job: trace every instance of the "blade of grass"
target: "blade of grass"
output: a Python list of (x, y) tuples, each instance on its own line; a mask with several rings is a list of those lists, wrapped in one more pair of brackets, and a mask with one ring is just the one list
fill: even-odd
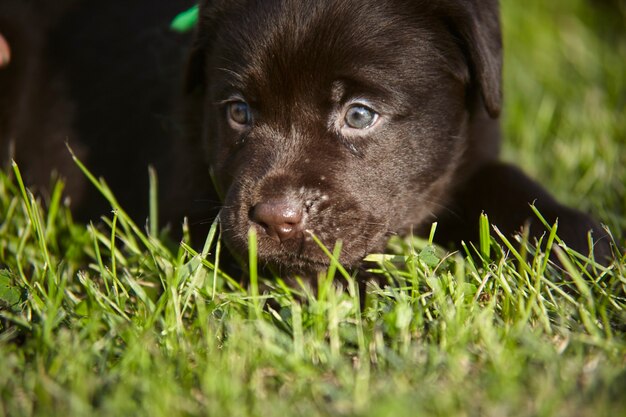
[(352, 278), (345, 268), (342, 266), (338, 260), (328, 249), (314, 233), (308, 230), (307, 232), (318, 246), (325, 254), (331, 262), (335, 264), (335, 266), (339, 271), (344, 278), (349, 282)]
[(249, 255), (249, 269), (250, 291), (253, 306), (254, 318), (260, 318), (262, 312), (259, 297), (258, 275), (257, 254), (257, 236), (255, 227), (251, 227), (248, 232), (248, 243), (249, 247), (248, 251)]
[(479, 242), (480, 252), (483, 259), (486, 263), (490, 258), (490, 246), (491, 242), (490, 229), (490, 225), (487, 214), (482, 213), (479, 218)]
[(151, 166), (148, 168), (149, 170), (149, 225), (150, 235), (154, 237), (158, 236), (159, 227), (158, 218), (158, 180), (156, 170)]

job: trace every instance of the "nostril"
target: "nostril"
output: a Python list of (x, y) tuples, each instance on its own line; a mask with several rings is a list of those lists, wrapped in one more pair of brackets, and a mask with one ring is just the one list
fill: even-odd
[(286, 200), (272, 200), (260, 203), (254, 206), (251, 211), (250, 216), (251, 220), (263, 228), (269, 236), (282, 241), (294, 238), (302, 231), (303, 213), (303, 207), (296, 201)]
[(0, 68), (6, 66), (10, 63), (11, 57), (11, 50), (8, 42), (2, 34), (0, 32)]

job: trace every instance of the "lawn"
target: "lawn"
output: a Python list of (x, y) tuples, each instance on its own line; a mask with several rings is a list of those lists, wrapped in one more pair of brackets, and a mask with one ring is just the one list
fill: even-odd
[[(541, 251), (518, 250), (515, 241), (495, 241), (485, 233), (475, 249), (481, 257), (434, 249), (427, 240), (412, 238), (392, 240), (387, 255), (371, 255), (371, 267), (381, 283), (363, 286), (337, 263), (318, 279), (318, 292), (299, 282), (287, 285), (278, 278), (257, 276), (253, 251), (250, 256), (250, 284), (240, 285), (240, 279), (220, 271), (215, 255), (222, 251), (215, 228), (198, 254), (188, 245), (171, 243), (151, 218), (147, 226), (133, 224), (104, 186), (99, 186), (112, 203), (113, 215), (96, 225), (75, 224), (63, 203), (61, 183), (47, 202), (40, 202), (21, 186), (18, 167), (0, 174), (0, 416), (317, 416), (626, 416), (626, 256), (616, 248), (614, 262), (607, 268), (558, 246), (558, 229), (548, 228), (544, 240), (557, 254), (568, 273), (558, 270)], [(584, 0), (506, 0), (503, 4), (505, 67), (504, 158), (515, 162), (548, 186), (563, 202), (594, 213), (612, 231), (619, 248), (625, 247), (621, 231), (626, 230), (626, 37), (624, 14), (603, 10)]]

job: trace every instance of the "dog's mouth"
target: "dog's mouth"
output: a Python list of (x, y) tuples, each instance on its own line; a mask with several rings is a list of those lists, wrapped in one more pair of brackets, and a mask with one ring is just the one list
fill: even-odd
[(249, 211), (249, 227), (255, 230), (258, 244), (259, 257), (280, 265), (299, 266), (308, 269), (318, 269), (327, 267), (330, 262), (329, 253), (348, 236), (342, 232), (343, 226), (335, 214), (332, 207), (324, 207), (324, 201), (328, 198), (324, 196), (315, 200), (302, 201), (293, 198), (271, 199), (255, 204)]
[(331, 255), (338, 245), (342, 246), (338, 261), (346, 267), (355, 267), (370, 251), (382, 249), (388, 236), (386, 223), (374, 218), (372, 213), (357, 207), (353, 202), (345, 201), (333, 205), (325, 195), (314, 198), (296, 198), (290, 197), (272, 198), (250, 205), (246, 208), (234, 209), (225, 208), (221, 215), (226, 241), (232, 249), (241, 254), (246, 253), (249, 249), (248, 242), (250, 229), (255, 231), (257, 246), (257, 258), (260, 262), (278, 267), (282, 270), (305, 273), (318, 272), (327, 268), (331, 262)]
[[(256, 231), (257, 245), (257, 254), (259, 259), (263, 262), (279, 268), (279, 269), (305, 273), (315, 272), (326, 269), (331, 264), (331, 259), (327, 252), (332, 252), (334, 245), (329, 247), (318, 238), (313, 231), (305, 230), (296, 233), (292, 238), (283, 241), (277, 240), (272, 236), (266, 235), (264, 230), (259, 230), (257, 225), (250, 226)], [(341, 241), (334, 243), (341, 244)]]
[(345, 236), (333, 236), (323, 232), (317, 233), (313, 230), (306, 229), (294, 232), (289, 239), (281, 240), (269, 234), (257, 225), (250, 225), (256, 232), (258, 259), (268, 264), (278, 267), (282, 270), (305, 273), (318, 272), (329, 267), (336, 248), (341, 249), (337, 260), (343, 265), (349, 268), (357, 265), (367, 253), (369, 245), (360, 247), (353, 244), (355, 239)]

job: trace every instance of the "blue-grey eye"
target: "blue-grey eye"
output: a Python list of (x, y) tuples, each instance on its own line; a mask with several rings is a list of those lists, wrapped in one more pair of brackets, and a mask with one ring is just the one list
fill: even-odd
[(348, 127), (355, 129), (366, 129), (372, 126), (376, 122), (378, 115), (375, 111), (363, 105), (359, 104), (355, 104), (348, 108), (345, 115), (345, 122)]
[(245, 126), (250, 124), (252, 120), (252, 116), (251, 111), (249, 106), (246, 102), (242, 101), (236, 101), (228, 104), (227, 113), (229, 118), (231, 122), (235, 123), (236, 125), (240, 125)]

